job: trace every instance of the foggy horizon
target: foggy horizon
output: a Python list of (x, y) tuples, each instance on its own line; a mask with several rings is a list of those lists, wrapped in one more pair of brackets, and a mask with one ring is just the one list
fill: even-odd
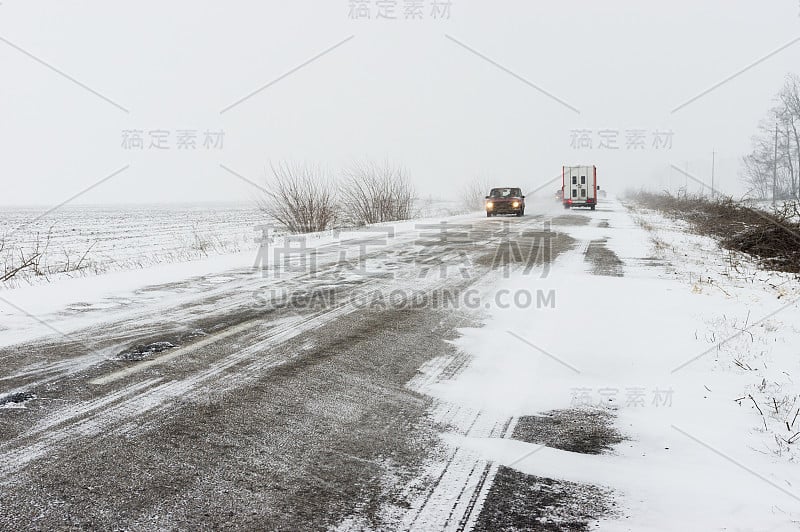
[(476, 1), (426, 2), (421, 12), (406, 12), (403, 2), (384, 14), (369, 2), (298, 2), (224, 6), (207, 2), (143, 3), (121, 6), (88, 1), (79, 6), (47, 2), (32, 4), (11, 0), (0, 3), (0, 57), (8, 82), (0, 89), (4, 116), (0, 139), (5, 148), (0, 167), (6, 187), (0, 201), (1, 206), (54, 206), (91, 187), (70, 204), (124, 205), (254, 201), (265, 181), (269, 163), (285, 161), (319, 165), (337, 173), (355, 161), (387, 161), (405, 168), (420, 197), (450, 198), (468, 181), (481, 177), (494, 185), (549, 190), (562, 165), (596, 164), (599, 183), (613, 194), (630, 188), (702, 190), (702, 186), (675, 170), (687, 168), (694, 179), (710, 184), (713, 151), (715, 160), (715, 187), (738, 198), (747, 190), (740, 178), (741, 162), (786, 75), (795, 71), (800, 53), (800, 5), (790, 0), (763, 5), (746, 2), (679, 2), (663, 8), (620, 0), (602, 4), (575, 1), (545, 6), (511, 2), (487, 5)]

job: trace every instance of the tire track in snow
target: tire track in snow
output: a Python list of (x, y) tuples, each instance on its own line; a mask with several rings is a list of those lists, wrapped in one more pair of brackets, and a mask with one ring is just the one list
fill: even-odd
[[(92, 427), (92, 415), (99, 415), (113, 410), (104, 410), (114, 404), (131, 398), (138, 393), (153, 386), (163, 379), (155, 378), (132, 385), (96, 399), (68, 407), (43, 419), (30, 430), (18, 438), (0, 445), (0, 483), (21, 470), (30, 462), (43, 456), (63, 441), (87, 431), (87, 427)], [(25, 444), (23, 440), (31, 440), (39, 438), (31, 444)]]
[[(211, 385), (217, 393), (222, 393), (259, 377), (269, 369), (290, 361), (303, 353), (286, 356), (270, 349), (361, 309), (354, 301), (345, 301), (331, 308), (281, 323), (244, 348), (227, 355), (192, 375), (155, 386), (165, 378), (159, 377), (127, 385), (97, 399), (69, 406), (39, 422), (34, 428), (0, 447), (0, 462), (7, 466), (0, 468), (0, 482), (19, 472), (33, 460), (43, 457), (63, 442), (77, 439), (102, 437), (106, 434), (133, 434), (144, 428), (153, 428), (143, 420), (137, 423), (132, 422), (147, 414), (153, 417), (167, 415), (178, 399), (186, 401), (197, 400), (207, 396), (206, 385)], [(398, 289), (432, 290), (441, 289), (440, 279), (424, 280), (411, 279), (403, 283), (380, 287), (382, 295)], [(124, 371), (91, 381), (99, 388), (110, 386), (139, 371)], [(221, 334), (200, 345), (203, 347), (232, 336)], [(236, 331), (242, 333), (259, 324), (255, 322)], [(237, 366), (242, 366), (238, 372), (222, 375)], [(40, 438), (32, 444), (24, 443), (35, 438)]]
[[(14, 441), (42, 438), (31, 445), (23, 445), (15, 449), (13, 441), (0, 446), (0, 462), (6, 465), (0, 469), (0, 480), (19, 471), (31, 461), (44, 455), (64, 441), (82, 437), (95, 437), (109, 431), (116, 424), (138, 418), (148, 412), (153, 411), (178, 398), (186, 397), (198, 387), (264, 349), (282, 342), (337, 318), (354, 309), (341, 307), (310, 317), (306, 317), (283, 325), (267, 338), (227, 357), (196, 374), (184, 379), (171, 381), (155, 387), (163, 378), (150, 379), (129, 385), (94, 400), (69, 406), (39, 423), (31, 430)], [(279, 363), (278, 357), (266, 357), (261, 364), (265, 366)]]
[[(426, 529), (455, 531), (468, 530), (476, 521), (498, 468), (497, 464), (492, 464), (463, 449), (457, 448), (449, 452), (448, 458), (443, 462), (433, 462), (422, 477), (431, 484), (423, 490), (418, 480), (405, 488), (405, 497), (411, 500), (411, 508), (400, 521), (399, 525), (402, 530)], [(433, 423), (469, 437), (509, 437), (513, 430), (515, 419), (499, 420), (491, 414), (464, 408), (438, 400), (431, 412)], [(408, 383), (408, 387), (423, 394), (436, 382), (454, 377), (468, 365), (469, 357), (463, 353), (458, 356), (444, 356), (433, 359), (420, 368), (420, 375)]]

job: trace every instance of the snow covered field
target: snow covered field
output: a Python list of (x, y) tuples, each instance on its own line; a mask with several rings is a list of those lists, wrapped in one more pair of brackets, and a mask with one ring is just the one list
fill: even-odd
[(47, 282), (60, 277), (75, 277), (119, 270), (137, 269), (161, 263), (180, 262), (211, 256), (256, 249), (257, 225), (264, 223), (264, 215), (254, 207), (222, 204), (190, 205), (113, 206), (107, 207), (67, 205), (38, 219), (45, 211), (37, 208), (0, 208), (0, 274), (20, 264), (22, 258), (42, 254), (37, 270), (26, 268), (4, 284), (8, 287)]
[[(229, 204), (195, 204), (189, 205), (112, 206), (108, 207), (66, 205), (38, 219), (43, 213), (42, 208), (0, 208), (0, 289), (51, 282), (55, 279), (79, 277), (113, 271), (134, 270), (158, 264), (179, 263), (240, 252), (255, 252), (262, 237), (260, 226), (270, 223), (265, 214), (253, 206)], [(417, 218), (426, 218), (451, 215), (459, 210), (456, 202), (422, 197), (418, 202)], [(26, 268), (3, 283), (3, 273), (21, 264), (22, 257), (32, 257), (38, 253), (42, 255), (37, 268)]]

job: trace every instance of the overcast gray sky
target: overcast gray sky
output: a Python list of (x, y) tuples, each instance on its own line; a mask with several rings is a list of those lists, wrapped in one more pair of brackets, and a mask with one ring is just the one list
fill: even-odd
[[(717, 151), (717, 182), (724, 191), (739, 193), (738, 161), (787, 72), (800, 70), (800, 42), (786, 46), (800, 36), (800, 3), (796, 0), (751, 1), (721, 0), (658, 2), (624, 0), (551, 2), (451, 0), (448, 13), (446, 2), (395, 0), (394, 18), (377, 18), (382, 1), (352, 2), (347, 0), (235, 2), (185, 1), (155, 2), (2, 0), (0, 7), (0, 204), (56, 204), (126, 167), (79, 198), (77, 203), (169, 202), (250, 199), (255, 189), (221, 168), (221, 164), (250, 179), (262, 181), (268, 162), (286, 159), (324, 164), (334, 170), (357, 158), (388, 159), (406, 166), (422, 195), (444, 196), (479, 174), (498, 184), (535, 188), (560, 172), (561, 164), (597, 163), (601, 182), (612, 192), (633, 184), (670, 185), (669, 164), (686, 165), (700, 179), (710, 176), (712, 150)], [(675, 108), (751, 65), (747, 70), (675, 112)], [(196, 148), (179, 149), (177, 144), (194, 140)], [(600, 145), (616, 139), (617, 151)], [(674, 187), (685, 179), (671, 172)]]

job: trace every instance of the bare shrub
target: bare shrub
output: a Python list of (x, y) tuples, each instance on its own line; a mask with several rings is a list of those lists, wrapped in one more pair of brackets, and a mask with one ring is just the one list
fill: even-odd
[(0, 282), (5, 282), (24, 274), (47, 277), (49, 271), (45, 266), (46, 262), (45, 258), (48, 252), (51, 240), (52, 226), (48, 231), (43, 243), (39, 232), (36, 233), (30, 250), (27, 250), (22, 247), (17, 248), (18, 258), (15, 253), (9, 253), (4, 262), (4, 269), (3, 273), (0, 277)]
[(465, 184), (462, 189), (461, 196), (461, 206), (465, 211), (470, 212), (484, 209), (484, 203), (485, 197), (489, 192), (491, 185), (487, 178), (477, 177)]
[[(71, 274), (81, 272), (92, 267), (92, 262), (88, 258), (89, 254), (96, 243), (91, 243), (75, 262), (72, 258), (74, 254), (65, 248), (61, 248), (60, 255), (53, 247), (53, 226), (51, 226), (45, 235), (38, 231), (31, 236), (31, 240), (25, 244), (8, 244), (4, 237), (0, 237), (0, 283), (7, 283), (12, 284), (21, 279), (30, 282), (34, 278), (42, 278), (49, 282), (51, 276), (59, 274)], [(63, 254), (63, 261), (57, 258)]]
[(292, 233), (303, 233), (323, 231), (332, 228), (337, 220), (336, 188), (328, 173), (320, 167), (295, 163), (282, 162), (271, 166), (271, 175), (265, 187), (265, 196), (259, 203), (260, 209)]
[(369, 224), (411, 219), (416, 198), (416, 192), (408, 177), (407, 173), (403, 167), (391, 165), (388, 161), (383, 163), (364, 162), (353, 164), (344, 171), (342, 187), (342, 207), (345, 216), (357, 224)]

